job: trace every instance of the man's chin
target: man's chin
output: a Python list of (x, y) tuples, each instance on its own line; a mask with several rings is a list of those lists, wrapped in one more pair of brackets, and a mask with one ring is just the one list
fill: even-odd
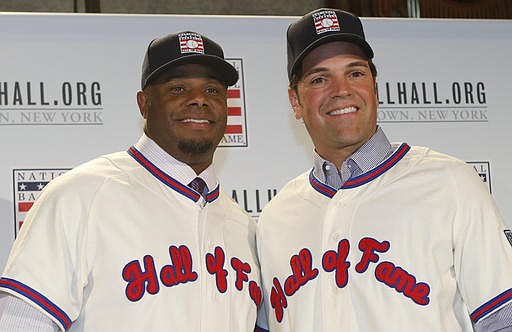
[(184, 154), (193, 155), (197, 155), (206, 153), (210, 151), (214, 148), (213, 142), (208, 140), (183, 140), (178, 143), (178, 147)]

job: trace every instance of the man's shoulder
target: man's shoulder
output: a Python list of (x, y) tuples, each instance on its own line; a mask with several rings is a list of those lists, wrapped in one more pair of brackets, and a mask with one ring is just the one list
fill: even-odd
[(286, 204), (290, 199), (295, 201), (301, 198), (309, 186), (309, 177), (312, 170), (308, 170), (290, 180), (281, 188), (278, 192), (266, 205), (263, 212), (270, 210), (282, 204)]
[(91, 188), (99, 186), (107, 180), (126, 176), (132, 169), (138, 166), (131, 157), (125, 152), (114, 152), (116, 153), (107, 154), (90, 160), (78, 165), (66, 173), (51, 181), (48, 187), (52, 190), (61, 190), (68, 191), (77, 188), (82, 191), (87, 188)]
[(410, 162), (416, 162), (421, 165), (436, 165), (448, 167), (463, 167), (467, 166), (465, 161), (455, 156), (426, 147), (422, 146), (412, 146), (404, 159)]
[(410, 150), (400, 163), (395, 168), (400, 177), (405, 176), (410, 176), (413, 174), (424, 178), (430, 176), (445, 181), (457, 182), (461, 184), (465, 183), (474, 182), (478, 183), (480, 180), (473, 167), (463, 160), (455, 156), (422, 146), (411, 146)]

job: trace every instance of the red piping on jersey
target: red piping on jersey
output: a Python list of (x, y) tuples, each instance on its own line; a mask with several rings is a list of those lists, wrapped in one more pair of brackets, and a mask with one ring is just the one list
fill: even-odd
[[(410, 149), (410, 145), (403, 143), (386, 161), (372, 170), (345, 182), (341, 188), (342, 189), (348, 189), (356, 187), (367, 183), (378, 177), (394, 166), (397, 162), (401, 160)], [(336, 194), (337, 190), (327, 185), (322, 183), (315, 178), (312, 170), (309, 176), (310, 183), (315, 190), (328, 197), (331, 198)]]
[[(130, 155), (145, 168), (158, 179), (172, 189), (189, 198), (195, 202), (197, 202), (201, 196), (201, 195), (194, 190), (185, 185), (181, 184), (180, 182), (168, 175), (153, 164), (134, 147), (132, 145), (127, 152)], [(217, 187), (206, 195), (206, 201), (211, 202), (218, 198), (219, 194), (219, 184)]]
[(63, 326), (66, 330), (70, 328), (71, 324), (71, 320), (67, 314), (63, 311), (56, 305), (44, 296), (38, 292), (22, 283), (12, 279), (6, 278), (0, 278), (0, 287), (4, 287), (12, 290), (26, 297), (38, 305), (47, 312), (58, 320)]
[(322, 194), (330, 198), (331, 198), (335, 195), (337, 191), (333, 188), (327, 185), (320, 182), (315, 178), (313, 174), (313, 169), (310, 173), (309, 177), (310, 183), (313, 187), (316, 190)]
[(219, 184), (214, 190), (206, 195), (206, 200), (207, 202), (211, 202), (216, 199), (218, 198), (220, 190), (219, 189)]
[(475, 324), (484, 317), (491, 312), (495, 310), (499, 307), (512, 300), (512, 288), (495, 297), (475, 310), (470, 316), (473, 324)]

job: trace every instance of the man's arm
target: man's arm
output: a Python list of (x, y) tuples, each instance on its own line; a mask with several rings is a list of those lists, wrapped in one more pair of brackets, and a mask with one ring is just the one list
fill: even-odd
[(4, 294), (0, 294), (0, 308), (3, 307), (3, 311), (0, 311), (0, 332), (55, 332), (59, 331), (58, 326), (48, 317), (33, 307), (21, 300), (13, 296)]
[(484, 319), (480, 321), (474, 326), (475, 332), (484, 332), (507, 331), (512, 331), (512, 303), (509, 303), (500, 309)]

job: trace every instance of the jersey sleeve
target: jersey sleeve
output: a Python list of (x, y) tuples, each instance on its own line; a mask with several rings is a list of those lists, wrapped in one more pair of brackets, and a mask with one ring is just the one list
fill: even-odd
[(4, 300), (5, 304), (3, 311), (0, 306), (0, 331), (9, 331), (13, 332), (17, 331), (30, 332), (56, 332), (60, 330), (58, 326), (48, 317), (27, 303), (13, 296), (7, 295), (3, 299), (0, 293), (0, 303)]
[(53, 181), (46, 187), (29, 212), (20, 233), (13, 246), (0, 282), (0, 290), (11, 294), (29, 303), (51, 318), (62, 330), (67, 330), (71, 324), (78, 316), (81, 306), (83, 295), (83, 289), (87, 281), (87, 262), (85, 257), (87, 213), (90, 202), (85, 183), (74, 183), (72, 176), (63, 175)]
[(471, 320), (475, 324), (509, 303), (512, 303), (512, 245), (507, 238), (506, 233), (508, 228), (491, 195), (474, 170), (465, 165), (458, 170), (460, 175), (453, 177), (457, 191), (457, 213), (454, 225), (454, 260), (455, 272), (461, 294), (468, 307)]

